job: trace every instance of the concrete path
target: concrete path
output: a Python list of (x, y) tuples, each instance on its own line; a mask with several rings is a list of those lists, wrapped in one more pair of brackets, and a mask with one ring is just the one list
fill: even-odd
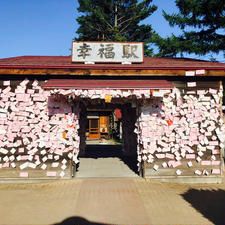
[(79, 170), (76, 174), (76, 178), (104, 178), (102, 177), (109, 178), (117, 178), (121, 177), (130, 178), (138, 178), (138, 176), (135, 172), (130, 169), (128, 165), (123, 162), (120, 158), (114, 157), (111, 157), (107, 158), (100, 158), (96, 159), (90, 158), (81, 158), (80, 161), (80, 165)]
[(19, 225), (38, 224), (77, 225), (90, 224), (112, 224), (131, 225), (135, 224), (158, 225), (225, 225), (225, 183), (216, 185), (187, 185), (159, 183), (151, 183), (143, 179), (125, 178), (106, 178), (96, 179), (79, 179), (38, 184), (0, 184), (0, 224), (4, 225), (15, 224)]
[(127, 157), (122, 154), (122, 147), (119, 145), (101, 145), (97, 144), (97, 145), (92, 144), (87, 146), (86, 152), (84, 157), (79, 158), (80, 163), (76, 174), (76, 178), (100, 178), (104, 177), (109, 178), (118, 178), (122, 177), (129, 178), (138, 178), (137, 171), (137, 162), (136, 157)]

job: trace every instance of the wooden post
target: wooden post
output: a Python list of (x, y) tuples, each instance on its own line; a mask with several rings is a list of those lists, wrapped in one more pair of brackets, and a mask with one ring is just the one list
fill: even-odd
[[(222, 172), (224, 169), (224, 148), (223, 150), (221, 148), (220, 154), (221, 160), (221, 164), (220, 168), (221, 170), (220, 172), (222, 176)], [(223, 97), (224, 96), (220, 97), (220, 116), (224, 122), (225, 124), (225, 119), (222, 111)], [(219, 83), (219, 91), (221, 91), (221, 88), (223, 92), (223, 84), (221, 80)]]

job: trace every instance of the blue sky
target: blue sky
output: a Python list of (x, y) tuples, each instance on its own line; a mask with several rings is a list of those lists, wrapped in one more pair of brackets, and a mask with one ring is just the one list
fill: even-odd
[[(77, 27), (76, 18), (79, 15), (76, 9), (78, 6), (77, 0), (0, 0), (0, 46), (0, 58), (28, 55), (70, 55), (70, 51), (72, 40), (75, 36)], [(144, 21), (146, 23), (150, 23), (155, 30), (161, 35), (165, 37), (173, 33), (177, 34), (179, 30), (175, 28), (171, 28), (161, 15), (162, 9), (171, 13), (177, 11), (174, 0), (153, 0), (153, 3), (157, 5), (158, 9), (154, 14)], [(225, 62), (222, 54), (220, 55), (213, 55), (217, 60)], [(210, 59), (210, 54), (205, 57), (201, 57), (201, 59)], [(200, 58), (194, 55), (191, 55), (192, 58)]]

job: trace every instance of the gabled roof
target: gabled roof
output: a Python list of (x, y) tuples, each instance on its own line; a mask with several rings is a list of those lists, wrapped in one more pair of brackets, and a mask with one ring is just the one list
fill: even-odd
[(216, 62), (183, 58), (157, 58), (145, 57), (143, 63), (127, 65), (117, 63), (98, 63), (94, 64), (72, 63), (72, 56), (22, 56), (20, 57), (16, 57), (0, 59), (0, 75), (7, 75), (52, 75), (83, 76), (81, 75), (90, 76), (159, 76), (187, 76), (189, 72), (197, 76), (214, 76), (225, 77), (225, 64)]
[(158, 58), (144, 57), (144, 63), (138, 64), (127, 65), (117, 64), (97, 64), (89, 65), (81, 63), (72, 63), (71, 56), (19, 56), (21, 57), (16, 57), (0, 59), (0, 68), (58, 68), (65, 69), (63, 68), (80, 69), (85, 69), (85, 68), (89, 69), (93, 68), (94, 69), (189, 69), (187, 70), (196, 69), (225, 69), (225, 64), (223, 63), (192, 59), (184, 58)]

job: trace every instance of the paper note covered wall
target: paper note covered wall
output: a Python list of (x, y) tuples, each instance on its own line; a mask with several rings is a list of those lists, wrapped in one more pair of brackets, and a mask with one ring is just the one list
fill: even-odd
[[(45, 170), (49, 167), (60, 167), (61, 171), (46, 174), (46, 176), (54, 176), (59, 175), (63, 177), (65, 173), (64, 172), (68, 165), (67, 159), (73, 159), (77, 164), (77, 157), (79, 149), (79, 137), (78, 133), (79, 125), (79, 108), (75, 107), (73, 112), (70, 104), (61, 96), (50, 96), (50, 92), (42, 89), (37, 81), (24, 80), (16, 85), (11, 85), (9, 81), (3, 82), (3, 86), (0, 90), (0, 152), (2, 161), (0, 163), (0, 167), (10, 167), (22, 170), (29, 168), (33, 169), (38, 168)], [(26, 172), (20, 174), (21, 177), (30, 177)]]
[[(133, 143), (137, 144), (138, 162), (143, 162), (149, 166), (153, 175), (157, 175), (157, 171), (173, 169), (173, 175), (183, 176), (187, 171), (187, 175), (200, 176), (217, 175), (221, 173), (221, 151), (224, 147), (224, 133), (225, 129), (223, 121), (220, 116), (220, 99), (222, 95), (222, 89), (204, 88), (195, 87), (189, 90), (178, 89), (168, 90), (110, 90), (106, 89), (86, 90), (58, 90), (46, 91), (42, 89), (38, 81), (25, 80), (14, 85), (9, 81), (4, 81), (0, 90), (0, 168), (19, 169), (19, 177), (29, 178), (30, 174), (25, 169), (39, 169), (45, 172), (45, 176), (50, 177), (65, 176), (65, 172), (68, 168), (70, 159), (78, 163), (77, 157), (79, 152), (83, 153), (85, 148), (85, 117), (81, 104), (83, 98), (92, 101), (100, 100), (110, 103), (119, 98), (125, 107), (125, 102), (129, 104), (135, 103), (136, 112), (129, 113), (129, 107), (121, 109), (127, 116), (122, 119), (126, 149), (133, 148), (125, 153), (130, 154), (134, 153)], [(132, 125), (137, 118), (136, 127)]]
[[(154, 100), (149, 104), (142, 107), (139, 119), (139, 123), (136, 124), (139, 132), (138, 161), (143, 162), (151, 168), (150, 175), (158, 174), (156, 172), (165, 170), (170, 171), (169, 168), (174, 168), (173, 172), (167, 172), (171, 175), (182, 175), (184, 171), (187, 175), (203, 175), (216, 174), (220, 174), (220, 162), (221, 158), (220, 153), (224, 146), (224, 132), (225, 130), (224, 123), (220, 116), (220, 98), (222, 95), (222, 87), (220, 90), (208, 88), (208, 89), (186, 91), (175, 88), (170, 94)], [(215, 170), (211, 168), (216, 165), (219, 169)]]

